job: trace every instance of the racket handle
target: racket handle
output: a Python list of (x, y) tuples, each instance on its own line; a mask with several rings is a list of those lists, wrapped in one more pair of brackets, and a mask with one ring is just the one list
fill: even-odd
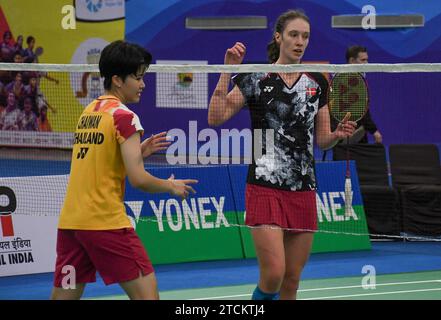
[(351, 216), (352, 216), (352, 190), (351, 179), (348, 177), (346, 177), (345, 182), (345, 217), (347, 218)]

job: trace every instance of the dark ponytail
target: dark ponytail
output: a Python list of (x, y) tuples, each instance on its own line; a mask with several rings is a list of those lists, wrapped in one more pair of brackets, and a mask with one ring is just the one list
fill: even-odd
[(280, 52), (278, 44), (276, 42), (274, 34), (272, 40), (268, 43), (267, 48), (267, 52), (269, 63), (273, 63), (276, 62), (279, 56), (279, 52)]
[(274, 27), (274, 31), (272, 40), (268, 43), (267, 48), (267, 53), (270, 64), (276, 62), (279, 57), (280, 50), (278, 45), (275, 39), (275, 32), (282, 34), (285, 28), (286, 22), (297, 19), (302, 19), (310, 25), (310, 20), (303, 11), (299, 10), (289, 10), (279, 16)]

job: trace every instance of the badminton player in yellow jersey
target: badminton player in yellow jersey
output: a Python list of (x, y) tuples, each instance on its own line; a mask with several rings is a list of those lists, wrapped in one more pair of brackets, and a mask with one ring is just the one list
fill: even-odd
[[(198, 182), (194, 180), (159, 179), (145, 172), (143, 158), (158, 150), (166, 147), (165, 134), (159, 134), (141, 143), (140, 139), (143, 129), (136, 114), (124, 105), (139, 102), (141, 93), (145, 87), (143, 76), (151, 61), (151, 55), (142, 47), (122, 41), (115, 41), (103, 49), (99, 63), (100, 74), (104, 79), (105, 95), (100, 97), (87, 106), (79, 119), (75, 134), (70, 177), (63, 207), (59, 219), (57, 243), (57, 258), (51, 299), (80, 299), (86, 284), (94, 281), (98, 270), (106, 285), (118, 282), (131, 299), (159, 299), (153, 267), (141, 242), (128, 219), (123, 202), (126, 175), (133, 186), (146, 192), (155, 193), (166, 192), (185, 199), (193, 189), (190, 185)], [(66, 287), (67, 270), (71, 270), (75, 271), (75, 289), (71, 283)]]

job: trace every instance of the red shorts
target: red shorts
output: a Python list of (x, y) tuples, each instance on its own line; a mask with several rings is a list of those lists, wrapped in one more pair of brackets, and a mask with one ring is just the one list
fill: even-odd
[(317, 216), (316, 191), (288, 191), (277, 189), (251, 184), (246, 184), (246, 214), (245, 223), (250, 226), (263, 225), (277, 225), (283, 228), (296, 229), (290, 231), (299, 232), (313, 232), (317, 230)]
[(96, 281), (96, 271), (98, 271), (103, 279), (106, 285), (133, 280), (139, 277), (140, 273), (146, 275), (154, 272), (153, 267), (144, 247), (133, 228), (123, 228), (125, 229), (94, 231), (92, 230), (65, 230), (59, 229), (57, 237), (57, 255), (54, 279), (54, 287), (62, 287), (62, 281), (64, 277), (72, 276), (72, 267), (63, 269), (63, 267), (68, 265), (74, 267), (75, 273), (75, 283), (87, 283)]

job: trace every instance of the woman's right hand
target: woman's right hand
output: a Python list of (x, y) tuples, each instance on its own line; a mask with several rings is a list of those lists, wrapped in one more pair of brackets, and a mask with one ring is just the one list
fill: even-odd
[(224, 61), (224, 64), (230, 64), (228, 65), (235, 64), (241, 64), (244, 58), (246, 52), (246, 48), (244, 44), (240, 42), (236, 42), (234, 46), (226, 50)]

